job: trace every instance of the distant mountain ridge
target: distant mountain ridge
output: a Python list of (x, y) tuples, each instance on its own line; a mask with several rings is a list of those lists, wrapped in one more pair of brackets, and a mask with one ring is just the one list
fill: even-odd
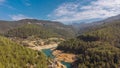
[(76, 31), (77, 29), (78, 34), (79, 34), (89, 31), (89, 28), (91, 31), (92, 28), (97, 27), (100, 25), (107, 23), (110, 23), (116, 21), (120, 21), (120, 13), (119, 15), (111, 17), (108, 18), (103, 20), (90, 23), (83, 23), (85, 22), (81, 23), (74, 23), (70, 25), (73, 27)]
[(74, 23), (70, 25), (65, 25), (59, 22), (53, 21), (40, 20), (34, 19), (25, 19), (17, 21), (5, 21), (1, 20), (0, 23), (0, 33), (4, 33), (11, 29), (12, 29), (22, 26), (26, 24), (36, 24), (43, 27), (43, 28), (48, 29), (49, 29), (55, 33), (68, 37), (75, 37), (75, 36), (86, 32), (93, 29), (95, 27), (97, 27), (103, 24), (108, 23), (115, 21), (120, 21), (120, 15), (116, 15), (118, 16), (115, 16), (108, 18), (104, 20), (91, 23), (83, 23), (85, 22), (81, 23)]
[(71, 37), (75, 36), (75, 33), (72, 27), (67, 25), (65, 25), (59, 22), (49, 21), (42, 20), (32, 19), (22, 19), (24, 20), (14, 21), (0, 21), (0, 33), (4, 33), (12, 29), (13, 29), (23, 26), (27, 24), (31, 24), (35, 25), (33, 24), (38, 25), (41, 27), (46, 29), (47, 30), (48, 29), (55, 33), (68, 38)]

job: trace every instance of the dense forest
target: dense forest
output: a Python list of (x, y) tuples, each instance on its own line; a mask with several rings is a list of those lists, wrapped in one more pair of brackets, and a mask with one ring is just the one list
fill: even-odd
[(59, 45), (57, 49), (62, 50), (65, 52), (70, 53), (74, 53), (78, 55), (78, 60), (73, 63), (73, 68), (118, 68), (120, 65), (120, 48), (119, 50), (120, 44), (120, 21), (113, 21), (115, 22), (104, 23), (100, 26), (96, 28), (94, 28), (94, 29), (83, 34), (78, 36), (78, 37), (74, 39), (70, 39), (65, 41), (60, 44)]
[(5, 36), (10, 37), (14, 37), (27, 38), (30, 36), (33, 36), (45, 39), (48, 38), (54, 37), (61, 38), (69, 38), (73, 36), (69, 34), (67, 35), (66, 35), (68, 32), (58, 29), (51, 28), (51, 29), (45, 27), (35, 24), (27, 24), (19, 27), (17, 27), (13, 29), (11, 29), (4, 33)]
[(34, 36), (42, 38), (56, 37), (60, 37), (60, 35), (58, 35), (58, 34), (53, 32), (48, 29), (46, 29), (41, 26), (34, 24), (26, 24), (26, 25), (13, 29), (12, 29), (5, 33), (5, 36), (10, 37), (15, 37), (26, 38), (30, 36)]
[(44, 54), (43, 53), (32, 50), (19, 45), (20, 44), (15, 43), (4, 37), (0, 36), (0, 68), (32, 68), (30, 67), (35, 68), (47, 68), (48, 64), (47, 66), (47, 60)]

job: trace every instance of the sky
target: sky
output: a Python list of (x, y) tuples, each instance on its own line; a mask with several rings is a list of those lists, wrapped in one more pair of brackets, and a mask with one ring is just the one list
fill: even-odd
[(30, 19), (35, 19), (44, 20), (59, 21), (66, 24), (67, 23), (85, 22), (91, 22), (101, 20), (112, 16), (116, 16), (116, 15), (120, 14), (120, 0), (0, 0), (0, 20), (13, 20)]

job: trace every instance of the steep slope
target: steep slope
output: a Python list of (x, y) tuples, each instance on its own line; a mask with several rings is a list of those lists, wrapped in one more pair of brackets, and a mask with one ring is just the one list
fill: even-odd
[(87, 32), (77, 37), (78, 38), (68, 40), (63, 42), (59, 45), (57, 49), (62, 50), (65, 52), (69, 53), (73, 53), (78, 55), (78, 59), (77, 61), (73, 63), (73, 67), (76, 68), (119, 68), (120, 62), (120, 29), (119, 31), (120, 27), (120, 21), (113, 21), (108, 23), (109, 22), (104, 23), (98, 27), (96, 27), (90, 31)]
[(17, 44), (11, 41), (4, 37), (0, 36), (0, 56), (1, 54), (0, 59), (0, 67), (3, 68), (32, 68), (30, 67), (35, 68), (47, 68), (47, 61), (45, 56), (40, 51), (39, 53), (30, 49), (26, 48), (24, 48), (24, 47)]

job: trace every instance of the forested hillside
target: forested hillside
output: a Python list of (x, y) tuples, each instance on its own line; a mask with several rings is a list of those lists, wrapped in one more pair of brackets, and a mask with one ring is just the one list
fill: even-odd
[(13, 29), (12, 29), (5, 33), (5, 36), (10, 37), (14, 37), (27, 38), (30, 36), (33, 36), (43, 38), (56, 37), (60, 37), (60, 35), (58, 35), (58, 34), (53, 32), (48, 29), (44, 28), (41, 26), (34, 24), (26, 24), (26, 25)]
[[(50, 21), (39, 20), (33, 19), (22, 19), (24, 20), (14, 21), (0, 21), (0, 33), (5, 34), (3, 33), (9, 32), (9, 29), (11, 32), (12, 28), (14, 30), (18, 30), (19, 27), (23, 27), (24, 26), (25, 27), (25, 25), (29, 24), (38, 25), (37, 28), (39, 27), (40, 30), (45, 29), (42, 31), (46, 32), (51, 31), (49, 32), (55, 33), (65, 38), (71, 38), (75, 36), (75, 34), (74, 30), (71, 26), (62, 24), (62, 23)], [(23, 29), (25, 28), (23, 28), (21, 28)]]
[(62, 50), (65, 52), (72, 53), (74, 53), (78, 55), (78, 59), (77, 61), (73, 63), (73, 67), (76, 68), (118, 68), (120, 65), (120, 48), (119, 50), (120, 44), (120, 21), (113, 21), (115, 22), (104, 23), (100, 26), (96, 28), (94, 28), (94, 29), (79, 36), (77, 38), (68, 40), (63, 42), (59, 45), (57, 49)]
[(0, 68), (32, 68), (30, 67), (35, 68), (47, 68), (48, 64), (47, 66), (47, 61), (45, 55), (43, 53), (32, 50), (19, 45), (11, 41), (4, 37), (0, 36)]

